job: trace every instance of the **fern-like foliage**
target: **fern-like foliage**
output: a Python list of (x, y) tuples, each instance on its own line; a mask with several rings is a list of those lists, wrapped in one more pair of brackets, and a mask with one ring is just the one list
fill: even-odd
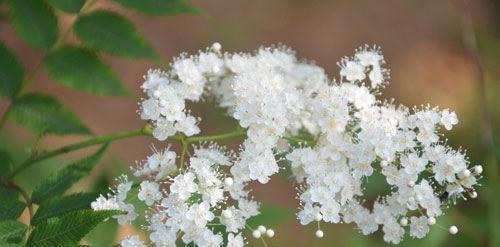
[(98, 193), (91, 193), (77, 193), (61, 197), (52, 198), (42, 203), (31, 220), (32, 225), (36, 225), (44, 221), (44, 220), (78, 210), (85, 209), (90, 209), (90, 204), (98, 197)]
[(49, 198), (59, 196), (61, 195), (68, 189), (84, 176), (89, 174), (89, 173), (102, 156), (108, 145), (105, 145), (94, 154), (76, 162), (64, 168), (63, 169), (42, 182), (41, 184), (37, 186), (32, 195), (32, 202), (39, 203)]
[(34, 247), (44, 247), (71, 246), (77, 245), (79, 241), (99, 223), (114, 215), (122, 213), (121, 211), (94, 211), (89, 209), (72, 212), (59, 217), (54, 217), (34, 227), (26, 245)]

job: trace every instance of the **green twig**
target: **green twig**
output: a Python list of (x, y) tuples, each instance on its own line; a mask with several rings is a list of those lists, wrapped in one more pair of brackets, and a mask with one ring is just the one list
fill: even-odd
[(301, 138), (295, 137), (290, 137), (284, 136), (282, 138), (290, 142), (298, 144), (305, 144), (307, 146), (311, 146), (311, 147), (316, 145), (316, 141), (314, 140), (306, 140)]
[(29, 167), (35, 163), (66, 153), (80, 149), (91, 146), (105, 143), (113, 141), (130, 137), (146, 135), (151, 135), (146, 130), (146, 128), (140, 128), (142, 129), (137, 129), (104, 136), (95, 137), (87, 140), (62, 147), (52, 151), (41, 153), (39, 155), (33, 156), (29, 158), (24, 162), (20, 165), (15, 168), (14, 171), (7, 176), (7, 179), (11, 179), (19, 173)]
[(0, 130), (3, 129), (4, 126), (8, 118), (8, 116), (11, 110), (12, 104), (13, 103), (9, 104), (9, 105), (6, 110), (3, 114), (0, 119)]
[[(143, 128), (120, 132), (118, 133), (109, 135), (94, 137), (84, 141), (68, 145), (51, 151), (40, 153), (29, 158), (14, 169), (6, 178), (10, 180), (22, 171), (36, 163), (59, 155), (91, 146), (101, 144), (131, 137), (142, 136), (151, 136), (152, 134), (151, 125), (146, 124)], [(183, 151), (181, 155), (181, 167), (183, 167), (185, 156), (189, 152), (188, 148), (190, 144), (198, 142), (220, 140), (244, 136), (246, 132), (243, 130), (237, 130), (237, 131), (219, 135), (207, 136), (201, 136), (188, 138), (178, 135), (171, 136), (166, 140), (173, 141), (177, 141), (183, 143)]]
[(218, 135), (204, 136), (192, 137), (186, 138), (187, 145), (188, 144), (203, 142), (218, 141), (222, 140), (235, 138), (240, 137), (242, 137), (246, 135), (246, 131), (243, 129), (238, 129), (236, 131)]
[(186, 154), (188, 151), (188, 146), (189, 144), (184, 137), (183, 135), (181, 141), (182, 145), (182, 149), (181, 153), (180, 160), (179, 172), (182, 172), (184, 168), (185, 158)]
[(34, 214), (33, 204), (32, 203), (29, 194), (23, 189), (15, 183), (13, 182), (12, 182), (7, 186), (19, 191), (25, 202), (28, 208), (29, 216), (29, 222), (31, 226), (31, 220)]

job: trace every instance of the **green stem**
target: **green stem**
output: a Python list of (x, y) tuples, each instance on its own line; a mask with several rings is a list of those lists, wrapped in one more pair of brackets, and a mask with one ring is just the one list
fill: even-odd
[(12, 183), (8, 186), (18, 191), (21, 195), (25, 201), (28, 208), (29, 216), (30, 214), (29, 220), (30, 226), (31, 224), (31, 220), (34, 214), (33, 204), (32, 203), (29, 194), (23, 189), (15, 183)]
[(9, 105), (6, 110), (3, 114), (0, 119), (0, 130), (3, 129), (4, 126), (8, 118), (8, 116), (10, 112), (12, 107), (12, 103), (10, 104)]
[[(22, 171), (28, 168), (32, 165), (38, 162), (63, 154), (91, 146), (110, 142), (131, 137), (142, 136), (151, 136), (152, 134), (151, 126), (148, 124), (143, 127), (144, 128), (131, 130), (109, 135), (94, 137), (84, 141), (72, 144), (50, 151), (38, 154), (29, 158), (13, 170), (6, 178), (10, 180)], [(188, 138), (178, 135), (171, 136), (166, 140), (173, 141), (178, 141), (182, 143), (183, 147), (181, 155), (181, 171), (183, 168), (186, 154), (190, 151), (188, 151), (189, 144), (198, 142), (222, 140), (246, 135), (244, 130), (237, 130), (237, 131), (219, 135), (205, 136), (201, 136)]]
[(185, 158), (186, 154), (188, 151), (188, 143), (184, 137), (183, 136), (181, 141), (182, 145), (182, 149), (180, 159), (180, 163), (179, 172), (182, 172), (184, 168)]
[(203, 142), (217, 141), (226, 139), (230, 139), (238, 137), (242, 137), (246, 135), (246, 131), (243, 129), (238, 129), (236, 131), (218, 135), (204, 136), (192, 137), (186, 138), (187, 145), (188, 144)]
[(7, 176), (7, 179), (11, 179), (19, 173), (29, 167), (35, 163), (66, 153), (80, 149), (91, 146), (105, 143), (121, 139), (138, 136), (143, 136), (152, 135), (144, 128), (140, 128), (142, 129), (137, 129), (104, 136), (96, 137), (80, 142), (61, 147), (55, 150), (47, 152), (42, 153), (36, 156), (32, 156), (20, 165), (16, 167), (12, 173)]
[(312, 140), (306, 140), (301, 138), (295, 137), (290, 137), (284, 136), (282, 138), (290, 142), (298, 144), (305, 144), (307, 146), (314, 146), (316, 143), (316, 141)]

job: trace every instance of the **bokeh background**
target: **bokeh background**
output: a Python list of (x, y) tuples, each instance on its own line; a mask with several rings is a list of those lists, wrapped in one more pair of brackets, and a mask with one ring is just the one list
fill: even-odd
[[(182, 15), (153, 17), (126, 10), (112, 1), (100, 1), (97, 6), (118, 11), (133, 21), (141, 33), (166, 61), (182, 52), (194, 53), (218, 40), (226, 51), (252, 51), (261, 46), (282, 43), (294, 49), (300, 57), (315, 61), (332, 77), (339, 73), (336, 63), (343, 56), (352, 54), (353, 50), (362, 44), (376, 44), (381, 46), (391, 73), (391, 84), (384, 90), (383, 99), (394, 98), (395, 102), (407, 105), (428, 104), (456, 110), (461, 123), (448, 134), (450, 145), (467, 149), (472, 163), (483, 164), (486, 171), (477, 199), (460, 202), (437, 222), (445, 228), (452, 224), (458, 225), (460, 232), (454, 236), (434, 225), (429, 236), (417, 241), (406, 236), (401, 246), (492, 246), (492, 217), (498, 217), (499, 208), (493, 203), (500, 193), (498, 169), (494, 167), (500, 153), (500, 143), (493, 147), (490, 140), (500, 139), (500, 6), (499, 1), (477, 0), (462, 1), (440, 0), (273, 0), (217, 0), (203, 1), (199, 0), (189, 2), (203, 11), (204, 15)], [(270, 246), (383, 246), (382, 235), (363, 236), (351, 225), (322, 225), (326, 236), (321, 240), (314, 238), (315, 226), (300, 226), (295, 219), (297, 204), (294, 187), (287, 175), (275, 175), (268, 186), (254, 185), (253, 196), (265, 204), (272, 216), (267, 222), (277, 233)], [(131, 99), (92, 96), (53, 84), (43, 72), (34, 86), (35, 91), (49, 92), (77, 113), (95, 134), (102, 135), (139, 127), (143, 125), (137, 114), (137, 101)], [(107, 154), (90, 177), (81, 182), (75, 191), (88, 189), (112, 178), (149, 154), (152, 138), (139, 137), (114, 142)], [(15, 33), (6, 17), (6, 5), (0, 5), (0, 37), (19, 56), (29, 72), (42, 60), (43, 52), (31, 49)], [(116, 70), (128, 89), (140, 96), (139, 86), (147, 69), (159, 67), (151, 60), (123, 60), (105, 54), (104, 60)], [(22, 160), (26, 157), (35, 137), (27, 130), (9, 121), (1, 134), (2, 145), (16, 154), (16, 160)], [(82, 151), (69, 154), (60, 159), (53, 159), (31, 168), (19, 176), (20, 183), (30, 191), (39, 180), (68, 162), (94, 150), (90, 148)], [(207, 134), (220, 133), (235, 124), (210, 106), (196, 104), (192, 106), (195, 115), (203, 117), (202, 126)], [(86, 240), (90, 243), (104, 243), (136, 231), (133, 227), (119, 228), (108, 222), (93, 232)], [(60, 137), (46, 136), (39, 145), (49, 150), (65, 144), (86, 139), (78, 136)], [(374, 178), (368, 185), (369, 196), (374, 197), (384, 190), (384, 181)], [(73, 22), (72, 17), (58, 12), (63, 26)], [(1, 101), (0, 112), (5, 110), (7, 102)], [(237, 148), (238, 142), (229, 142), (231, 148)], [(471, 42), (476, 37), (477, 53)], [(250, 241), (251, 246), (260, 246), (260, 242)], [(167, 143), (156, 143), (156, 147), (163, 147)]]

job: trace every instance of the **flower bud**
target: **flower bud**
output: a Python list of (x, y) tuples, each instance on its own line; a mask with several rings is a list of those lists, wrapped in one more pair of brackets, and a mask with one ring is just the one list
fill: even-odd
[(457, 227), (453, 225), (453, 227), (452, 225), (449, 229), (450, 234), (454, 235), (458, 233), (458, 228)]
[(257, 239), (261, 237), (261, 232), (258, 230), (256, 230), (252, 232), (252, 236)]
[(428, 217), (428, 224), (431, 225), (435, 225), (436, 223), (436, 219), (434, 217), (430, 217), (429, 219)]
[(266, 232), (266, 235), (270, 238), (272, 238), (274, 235), (275, 234), (273, 230), (272, 229), (268, 229)]

